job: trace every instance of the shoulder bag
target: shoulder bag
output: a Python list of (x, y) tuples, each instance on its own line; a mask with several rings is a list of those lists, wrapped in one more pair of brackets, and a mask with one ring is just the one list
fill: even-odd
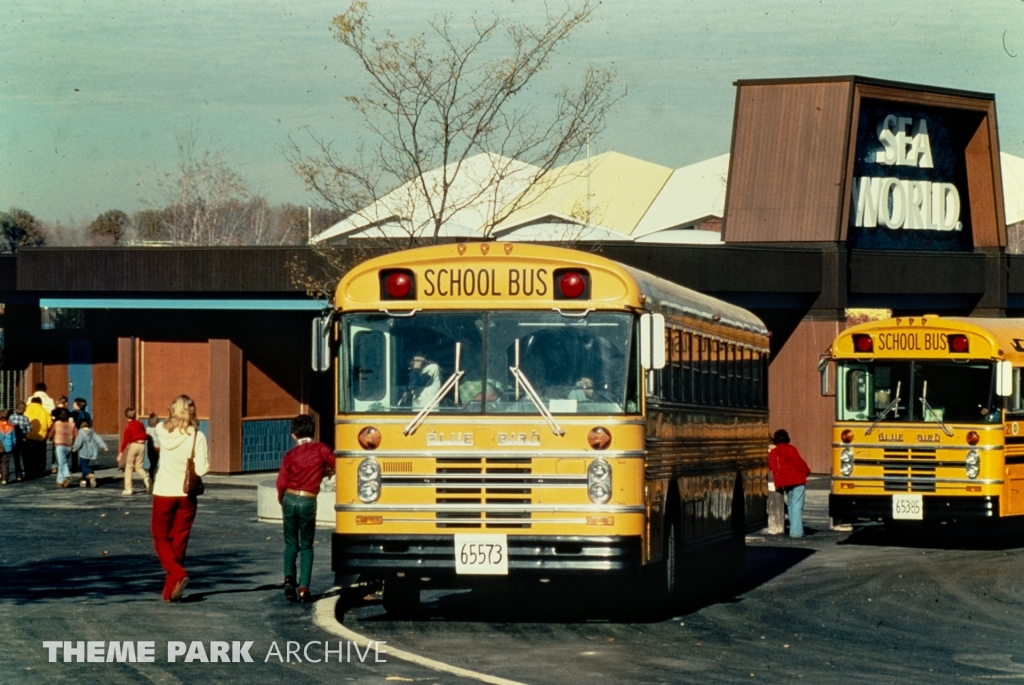
[(198, 476), (195, 469), (194, 460), (196, 442), (198, 435), (198, 429), (194, 429), (195, 431), (192, 449), (191, 453), (187, 462), (183, 486), (183, 490), (187, 496), (197, 496), (205, 493), (205, 486), (200, 476)]

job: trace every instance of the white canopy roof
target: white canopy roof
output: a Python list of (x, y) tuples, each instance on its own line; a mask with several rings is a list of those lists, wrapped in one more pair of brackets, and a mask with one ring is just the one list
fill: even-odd
[(1000, 153), (1000, 160), (1002, 173), (1004, 202), (1006, 224), (1009, 225), (1024, 221), (1024, 158), (1018, 157), (1005, 153)]
[[(483, 153), (465, 159), (448, 189), (448, 205), (454, 209), (441, 229), (440, 237), (479, 237), (481, 230), (491, 222), (493, 216), (522, 194), (539, 171), (535, 166), (496, 154)], [(318, 243), (344, 236), (352, 238), (411, 237), (429, 237), (433, 235), (432, 215), (424, 189), (436, 202), (444, 187), (444, 168), (440, 167), (423, 174), (422, 179), (414, 179), (391, 191), (375, 202), (313, 237), (312, 242)], [(503, 180), (497, 188), (487, 186), (498, 173)], [(454, 162), (447, 169), (449, 176), (456, 171)]]
[(660, 242), (659, 237), (652, 235), (659, 232), (684, 227), (691, 227), (711, 217), (721, 218), (724, 214), (725, 197), (729, 166), (729, 153), (679, 168), (674, 171), (661, 191), (652, 203), (632, 234), (634, 239), (650, 236), (649, 242)]

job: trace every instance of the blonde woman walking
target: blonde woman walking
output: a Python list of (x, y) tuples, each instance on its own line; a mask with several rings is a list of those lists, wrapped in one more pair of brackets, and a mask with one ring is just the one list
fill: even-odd
[(189, 580), (183, 565), (191, 530), (197, 509), (197, 499), (184, 493), (184, 481), (188, 461), (193, 458), (197, 476), (205, 475), (209, 469), (207, 438), (198, 430), (199, 424), (193, 399), (181, 394), (171, 405), (169, 418), (155, 428), (160, 451), (160, 466), (153, 485), (153, 505), (151, 527), (156, 552), (166, 575), (162, 598), (167, 602), (179, 601)]

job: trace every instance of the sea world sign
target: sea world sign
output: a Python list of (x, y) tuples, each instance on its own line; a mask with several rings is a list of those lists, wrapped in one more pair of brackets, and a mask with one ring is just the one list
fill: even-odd
[[(953, 183), (907, 180), (894, 177), (872, 177), (865, 176), (854, 179), (855, 210), (853, 222), (855, 226), (872, 228), (880, 225), (890, 229), (961, 231), (964, 225), (959, 220), (961, 206), (959, 192)], [(877, 165), (914, 167), (922, 169), (933, 169), (934, 165), (927, 120), (923, 118), (899, 117), (889, 113), (877, 126), (877, 136), (882, 148), (874, 152)]]
[(852, 190), (849, 241), (852, 247), (959, 250), (970, 248), (969, 227), (966, 220), (964, 149), (960, 120), (954, 112), (923, 108), (913, 109), (901, 104), (867, 100), (862, 103)]

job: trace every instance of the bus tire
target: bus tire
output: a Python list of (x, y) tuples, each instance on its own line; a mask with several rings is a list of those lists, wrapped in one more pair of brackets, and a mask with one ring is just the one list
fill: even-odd
[(682, 594), (681, 572), (682, 568), (682, 553), (680, 520), (677, 506), (670, 505), (666, 511), (663, 527), (662, 548), (662, 560), (648, 567), (645, 580), (644, 587), (650, 606), (656, 609), (665, 607), (674, 612), (680, 602)]
[(728, 551), (729, 577), (736, 585), (741, 582), (746, 563), (746, 527), (745, 502), (742, 475), (737, 474), (733, 497), (731, 523), (731, 534)]
[(413, 617), (419, 612), (420, 604), (420, 587), (416, 582), (398, 578), (390, 578), (385, 581), (383, 591), (383, 605), (390, 617), (397, 619)]

